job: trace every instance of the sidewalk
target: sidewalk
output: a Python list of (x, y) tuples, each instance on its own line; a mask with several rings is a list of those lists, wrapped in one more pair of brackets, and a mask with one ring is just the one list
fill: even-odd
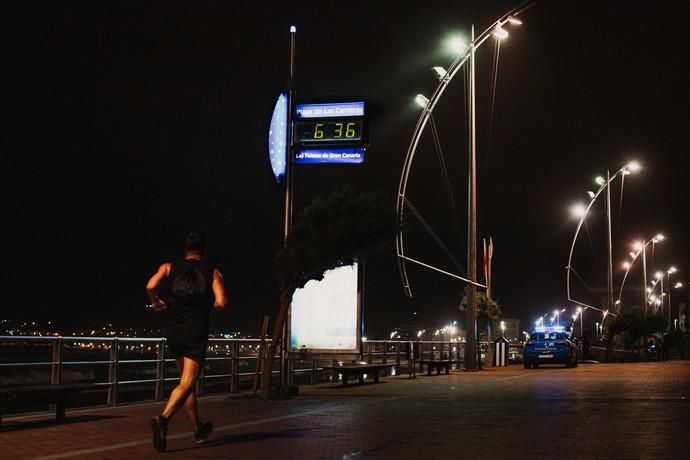
[(69, 412), (67, 424), (58, 425), (49, 420), (9, 419), (0, 434), (0, 452), (3, 459), (45, 458), (110, 459), (168, 458), (263, 459), (452, 458), (548, 458), (556, 452), (560, 458), (689, 458), (690, 444), (690, 361), (659, 363), (582, 365), (575, 369), (551, 368), (528, 370), (515, 366), (470, 373), (455, 371), (451, 375), (383, 378), (379, 384), (340, 386), (336, 384), (300, 387), (300, 397), (291, 400), (271, 402), (241, 399), (227, 395), (202, 398), (199, 412), (217, 427), (205, 445), (195, 445), (185, 412), (180, 412), (170, 425), (167, 454), (158, 454), (151, 445), (148, 419), (160, 411), (162, 403)]

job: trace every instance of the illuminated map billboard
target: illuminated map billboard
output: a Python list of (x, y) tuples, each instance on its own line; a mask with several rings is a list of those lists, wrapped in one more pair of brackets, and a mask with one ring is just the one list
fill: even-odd
[(311, 280), (303, 288), (296, 290), (292, 300), (289, 329), (290, 333), (290, 352), (329, 353), (359, 353), (361, 334), (360, 294), (358, 290), (359, 271), (358, 262), (352, 265), (340, 267), (327, 271), (321, 281)]

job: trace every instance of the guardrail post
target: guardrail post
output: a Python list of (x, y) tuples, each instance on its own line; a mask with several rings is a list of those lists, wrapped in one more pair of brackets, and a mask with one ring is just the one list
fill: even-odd
[(410, 378), (416, 377), (416, 358), (414, 344), (411, 340), (407, 344), (408, 349), (407, 354), (407, 360), (408, 374)]
[(313, 385), (317, 383), (318, 381), (318, 360), (316, 359), (312, 359), (312, 366), (310, 379), (310, 383)]
[(52, 349), (51, 380), (51, 384), (61, 384), (62, 382), (63, 351), (63, 337), (59, 337), (52, 341)]
[(288, 352), (284, 355), (286, 356), (287, 366), (287, 384), (289, 385), (293, 385), (294, 383), (294, 363), (295, 359), (291, 357), (290, 356)]
[(165, 349), (166, 343), (165, 338), (162, 338), (159, 343), (157, 353), (156, 373), (155, 396), (155, 401), (160, 401), (163, 399), (165, 384)]
[(119, 357), (119, 347), (118, 338), (114, 338), (112, 341), (109, 356), (109, 366), (108, 381), (110, 385), (108, 390), (107, 403), (108, 406), (116, 406), (118, 403), (118, 379)]
[(231, 350), (231, 376), (230, 389), (231, 393), (235, 393), (239, 391), (239, 349), (240, 349), (238, 341), (234, 341), (231, 344), (230, 352)]

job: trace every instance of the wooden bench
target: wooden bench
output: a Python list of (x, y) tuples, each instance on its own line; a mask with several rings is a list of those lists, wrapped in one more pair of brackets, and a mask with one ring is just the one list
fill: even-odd
[(432, 369), (435, 368), (438, 376), (441, 372), (441, 368), (445, 369), (445, 374), (449, 374), (449, 371), (452, 364), (456, 362), (456, 361), (448, 359), (432, 359), (430, 360), (417, 360), (420, 365), (420, 371), (422, 370), (422, 366), (425, 365), (427, 366), (427, 374), (432, 376)]
[(360, 384), (364, 384), (364, 374), (372, 374), (374, 378), (374, 383), (378, 383), (379, 379), (379, 372), (383, 369), (389, 369), (395, 366), (395, 364), (343, 364), (345, 365), (333, 366), (327, 366), (323, 369), (332, 370), (342, 374), (342, 382), (343, 386), (347, 385), (348, 379), (351, 375), (358, 375)]
[(60, 384), (32, 385), (9, 387), (0, 387), (0, 427), (2, 423), (2, 407), (5, 402), (13, 400), (22, 395), (27, 395), (31, 397), (33, 402), (38, 402), (55, 403), (55, 412), (56, 422), (65, 422), (66, 404), (69, 396), (89, 389), (99, 388), (91, 384), (78, 384)]

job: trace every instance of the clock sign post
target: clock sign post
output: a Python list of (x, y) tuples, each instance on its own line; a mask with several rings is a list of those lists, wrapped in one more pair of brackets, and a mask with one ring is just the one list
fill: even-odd
[[(285, 200), (283, 234), (286, 243), (292, 224), (292, 212), (294, 177), (293, 166), (298, 165), (341, 164), (363, 164), (368, 140), (368, 127), (365, 114), (365, 103), (361, 101), (301, 104), (296, 104), (295, 85), (296, 26), (290, 28), (291, 42), (289, 91), (279, 95), (272, 114), (268, 136), (268, 152), (273, 175), (278, 183), (285, 182), (284, 196)], [(306, 323), (295, 323), (294, 338), (290, 339), (289, 325), (294, 318), (283, 323), (280, 357), (281, 385), (288, 384), (287, 352), (288, 344), (294, 342), (301, 353), (307, 347), (312, 351), (327, 352), (360, 351), (361, 337), (361, 283), (356, 264), (326, 277), (328, 282), (322, 286), (317, 283), (303, 289), (300, 299), (311, 299), (318, 295), (324, 297), (318, 302), (342, 306), (345, 298), (350, 306), (345, 323), (337, 325), (336, 330), (348, 330), (345, 335), (323, 337), (324, 330), (329, 329), (321, 320), (317, 326), (311, 322), (310, 302), (301, 301), (297, 318), (305, 319)], [(318, 331), (320, 340), (312, 340)]]

